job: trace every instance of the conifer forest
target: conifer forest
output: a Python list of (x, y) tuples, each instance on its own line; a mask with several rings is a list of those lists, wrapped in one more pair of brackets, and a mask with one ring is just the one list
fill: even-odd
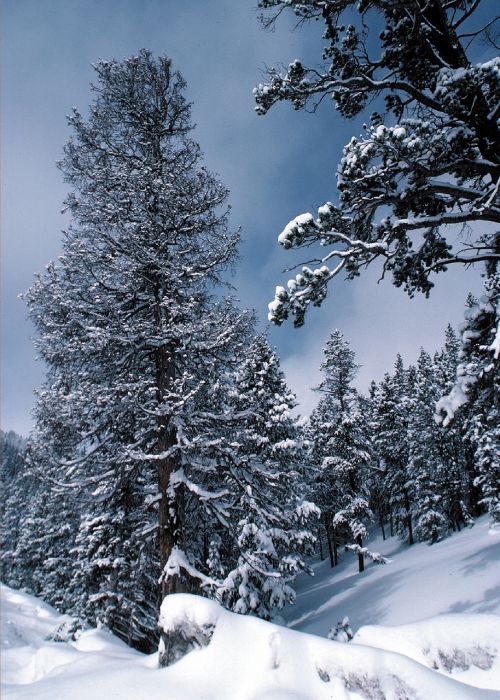
[[(5, 419), (1, 436), (1, 576), (5, 625), (5, 698), (229, 698), (380, 698), (494, 698), (500, 690), (500, 266), (500, 64), (495, 3), (481, 0), (260, 0), (252, 21), (279, 58), (274, 65), (252, 63), (254, 119), (261, 130), (279, 129), (287, 105), (292, 125), (304, 118), (320, 144), (346, 132), (337, 161), (329, 163), (328, 202), (319, 190), (311, 194), (317, 213), (281, 208), (265, 232), (288, 265), (282, 282), (280, 265), (263, 258), (246, 222), (241, 231), (230, 204), (245, 195), (232, 180), (230, 192), (204, 152), (202, 121), (211, 101), (197, 111), (181, 63), (168, 49), (132, 48), (127, 56), (93, 56), (90, 99), (71, 110), (59, 135), (58, 179), (64, 184), (64, 227), (55, 256), (19, 292), (44, 380), (34, 390), (32, 424), (21, 438)], [(462, 322), (450, 311), (437, 340), (420, 335), (410, 358), (390, 343), (368, 383), (347, 323), (351, 288), (370, 296), (373, 284), (409, 298), (408, 327), (413, 302), (428, 297), (429, 326), (435, 303), (446, 318), (447, 296), (438, 297), (441, 286), (459, 272)], [(295, 339), (318, 352), (303, 357), (299, 380), (315, 393), (311, 406), (302, 406), (289, 371)], [(248, 281), (262, 267), (267, 284), (268, 304), (252, 306), (239, 288), (242, 265)], [(306, 150), (300, 160), (277, 162), (303, 188), (311, 171)], [(387, 330), (377, 321), (363, 336), (363, 355)], [(418, 593), (420, 569), (437, 582), (429, 599)], [(304, 57), (290, 56), (288, 43), (304, 41)], [(478, 556), (475, 579), (461, 573)], [(89, 671), (73, 671), (86, 651)], [(324, 629), (306, 626), (325, 613)], [(261, 172), (265, 189), (281, 187)], [(166, 3), (174, 18), (179, 3)], [(256, 220), (260, 201), (250, 201)], [(68, 661), (54, 660), (66, 648)]]

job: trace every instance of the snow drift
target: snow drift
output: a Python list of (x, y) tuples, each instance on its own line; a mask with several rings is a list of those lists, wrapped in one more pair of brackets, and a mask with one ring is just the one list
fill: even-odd
[[(344, 644), (298, 632), (253, 618), (228, 612), (212, 601), (185, 594), (170, 595), (162, 606), (160, 624), (167, 634), (175, 630), (197, 628), (211, 631), (205, 637), (206, 644), (188, 652), (169, 668), (158, 668), (158, 654), (145, 656), (131, 649), (104, 630), (85, 629), (76, 640), (57, 642), (47, 640), (66, 618), (27, 594), (2, 587), (3, 660), (3, 700), (90, 700), (285, 700), (358, 700), (365, 698), (380, 700), (448, 700), (500, 698), (498, 692), (468, 685), (450, 676), (445, 664), (435, 669), (431, 660), (448, 655), (451, 643), (470, 660), (482, 685), (500, 689), (500, 685), (491, 685), (500, 647), (500, 629), (496, 615), (452, 615), (398, 628), (369, 627), (359, 630), (355, 642)], [(469, 651), (479, 645), (486, 655), (476, 658), (471, 660)]]

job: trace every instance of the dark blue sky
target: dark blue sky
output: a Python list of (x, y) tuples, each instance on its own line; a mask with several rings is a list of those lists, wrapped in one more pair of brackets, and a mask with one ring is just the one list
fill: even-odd
[[(90, 101), (91, 64), (98, 58), (124, 58), (144, 47), (171, 57), (188, 82), (188, 98), (194, 102), (195, 137), (204, 149), (207, 167), (217, 172), (231, 191), (232, 225), (242, 228), (241, 259), (234, 280), (242, 305), (255, 307), (264, 325), (267, 317), (267, 304), (274, 295), (274, 287), (288, 279), (280, 271), (290, 263), (290, 254), (280, 250), (276, 239), (287, 221), (306, 210), (314, 213), (324, 201), (334, 199), (335, 169), (345, 142), (360, 130), (359, 124), (342, 122), (328, 103), (315, 115), (295, 112), (285, 105), (274, 109), (265, 118), (254, 115), (252, 89), (260, 80), (263, 67), (297, 58), (315, 60), (319, 57), (319, 26), (293, 32), (293, 18), (283, 17), (276, 32), (263, 32), (257, 21), (256, 2), (221, 0), (4, 0), (2, 16), (2, 191), (1, 225), (2, 229), (2, 428), (28, 433), (34, 389), (43, 379), (43, 367), (35, 362), (24, 303), (16, 297), (32, 283), (33, 273), (58, 256), (64, 219), (59, 210), (67, 190), (55, 165), (69, 134), (64, 117), (75, 105), (83, 112)], [(350, 342), (362, 367), (358, 385), (363, 389), (392, 366), (397, 351), (409, 362), (414, 361), (422, 344), (431, 351), (440, 346), (445, 324), (461, 322), (466, 291), (481, 289), (476, 272), (454, 269), (442, 276), (431, 300), (409, 299), (387, 281), (377, 286), (375, 270), (350, 283), (339, 280), (322, 310), (312, 312), (304, 328), (297, 330), (289, 326), (271, 330), (271, 341), (276, 345), (291, 385), (307, 413), (314, 399), (306, 389), (317, 382), (322, 347), (332, 328), (339, 327)]]

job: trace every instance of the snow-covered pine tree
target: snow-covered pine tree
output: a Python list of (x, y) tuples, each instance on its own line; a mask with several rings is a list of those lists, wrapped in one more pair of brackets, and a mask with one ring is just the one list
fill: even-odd
[(465, 411), (466, 444), (472, 448), (476, 474), (473, 486), (481, 491), (480, 501), (488, 510), (494, 521), (500, 521), (500, 364), (499, 360), (500, 350), (499, 310), (500, 298), (500, 276), (492, 265), (486, 278), (484, 294), (477, 300), (469, 298), (464, 322), (461, 327), (461, 346), (455, 381), (449, 393), (438, 401), (436, 408), (438, 419), (446, 426), (452, 424), (455, 418), (461, 420)]
[(37, 562), (32, 575), (32, 584), (36, 594), (58, 609), (71, 611), (76, 599), (69, 596), (75, 569), (75, 559), (72, 551), (79, 523), (79, 514), (82, 504), (72, 492), (43, 480), (38, 479), (34, 502), (31, 510), (32, 524), (26, 527), (25, 553), (30, 563)]
[(409, 427), (409, 389), (408, 375), (404, 368), (402, 359), (399, 354), (396, 359), (393, 375), (386, 374), (377, 389), (372, 401), (372, 431), (374, 444), (384, 470), (383, 481), (389, 501), (391, 533), (395, 531), (402, 539), (407, 539), (409, 545), (414, 544), (412, 516), (412, 506), (414, 495), (414, 486), (408, 476), (408, 445), (407, 434)]
[[(155, 60), (147, 50), (125, 61), (99, 61), (95, 66), (97, 80), (88, 118), (74, 110), (68, 121), (73, 132), (60, 167), (72, 189), (65, 203), (73, 219), (64, 237), (62, 255), (40, 275), (26, 296), (37, 331), (36, 346), (48, 366), (48, 376), (36, 407), (38, 463), (42, 471), (49, 462), (60, 467), (59, 480), (106, 497), (118, 509), (122, 499), (117, 494), (133, 485), (132, 502), (146, 511), (154, 482), (159, 570), (163, 571), (162, 595), (196, 584), (196, 567), (176, 566), (189, 560), (178, 555), (190, 544), (184, 540), (185, 492), (214, 508), (216, 498), (197, 490), (197, 484), (189, 478), (189, 463), (183, 464), (185, 423), (197, 432), (189, 418), (197, 395), (209, 381), (214, 352), (231, 342), (231, 329), (220, 325), (221, 316), (210, 294), (233, 259), (238, 236), (228, 231), (225, 187), (203, 167), (199, 146), (191, 139), (190, 107), (183, 95), (185, 83), (166, 57)], [(111, 521), (120, 540), (121, 509)], [(133, 547), (132, 559), (136, 562), (138, 549)], [(125, 581), (119, 577), (117, 594)], [(167, 567), (172, 555), (177, 564)]]
[(95, 626), (105, 625), (130, 645), (149, 653), (157, 642), (155, 633), (160, 593), (158, 582), (160, 573), (157, 546), (157, 537), (145, 537), (150, 516), (144, 500), (145, 489), (142, 475), (136, 474), (137, 482), (130, 479), (120, 484), (114, 484), (107, 494), (103, 487), (86, 499), (73, 546), (70, 551), (72, 558), (71, 578), (61, 607), (75, 616), (86, 620)]
[(26, 511), (25, 507), (29, 500), (30, 483), (25, 470), (25, 455), (26, 445), (24, 439), (12, 431), (6, 432), (0, 430), (0, 493), (2, 498), (0, 540), (0, 563), (1, 579), (9, 585), (15, 587), (19, 585), (20, 570), (22, 563), (16, 555), (17, 544), (22, 530), (22, 521)]
[(311, 497), (321, 510), (321, 521), (324, 531), (328, 548), (331, 568), (339, 563), (339, 555), (340, 533), (333, 532), (333, 516), (340, 499), (340, 494), (337, 481), (332, 470), (325, 468), (324, 460), (329, 452), (329, 437), (332, 426), (330, 422), (331, 414), (327, 397), (321, 397), (317, 405), (311, 414), (310, 419), (306, 427), (306, 435), (312, 467), (311, 476), (312, 480), (311, 487)]
[[(278, 101), (290, 102), (295, 109), (314, 108), (322, 102), (332, 104), (343, 117), (355, 117), (374, 103), (381, 112), (373, 114), (364, 134), (352, 138), (346, 146), (337, 172), (338, 206), (329, 201), (319, 209), (316, 220), (310, 213), (298, 216), (288, 224), (278, 238), (283, 248), (306, 248), (311, 259), (310, 245), (317, 244), (318, 269), (305, 268), (286, 288), (278, 287), (269, 311), (272, 321), (282, 323), (291, 312), (299, 326), (308, 308), (322, 303), (330, 280), (341, 273), (353, 278), (375, 259), (382, 260), (385, 272), (392, 272), (394, 284), (405, 287), (410, 294), (420, 290), (427, 294), (433, 285), (432, 274), (446, 270), (448, 265), (498, 259), (499, 233), (485, 222), (500, 223), (498, 102), (500, 90), (498, 49), (489, 38), (490, 20), (487, 3), (480, 0), (320, 0), (260, 0), (265, 25), (272, 25), (282, 13), (293, 12), (300, 23), (319, 22), (324, 26), (322, 53), (311, 69), (296, 59), (285, 70), (269, 69), (266, 82), (255, 89), (257, 113), (264, 114)], [(479, 63), (473, 53), (479, 39), (484, 39)]]
[(188, 407), (178, 416), (177, 427), (182, 449), (180, 466), (173, 476), (173, 482), (183, 489), (184, 526), (183, 531), (184, 552), (177, 546), (169, 562), (172, 571), (183, 566), (197, 574), (203, 593), (211, 595), (220, 582), (221, 556), (225, 567), (233, 555), (235, 541), (233, 509), (239, 497), (240, 484), (231, 479), (230, 471), (236, 449), (235, 430), (247, 413), (246, 409), (240, 412), (235, 407), (235, 374), (250, 350), (256, 318), (249, 312), (241, 313), (229, 298), (213, 306), (205, 327), (204, 348), (212, 359), (209, 366), (199, 365), (197, 370), (203, 381), (197, 392), (188, 398)]
[(415, 492), (414, 511), (416, 523), (415, 532), (417, 539), (434, 543), (447, 534), (449, 523), (446, 516), (443, 494), (438, 487), (438, 474), (444, 467), (440, 450), (440, 429), (434, 421), (434, 408), (439, 392), (435, 378), (432, 359), (422, 348), (418, 359), (415, 385), (410, 404), (411, 408), (410, 426), (407, 433), (408, 445), (408, 475), (414, 485)]
[[(372, 468), (369, 478), (368, 490), (370, 495), (370, 506), (378, 521), (384, 541), (387, 535), (387, 526), (390, 526), (390, 534), (393, 535), (393, 524), (391, 512), (390, 497), (385, 481), (387, 471), (386, 466), (377, 447), (376, 440), (378, 425), (376, 412), (379, 388), (375, 380), (371, 381), (369, 388), (368, 396), (360, 396), (360, 403), (362, 412), (365, 417), (371, 442)], [(387, 373), (383, 379), (387, 379)]]
[(59, 491), (46, 480), (42, 482), (38, 473), (30, 467), (30, 443), (12, 432), (2, 434), (2, 457), (1, 480), (2, 491), (1, 564), (1, 580), (15, 588), (23, 588), (43, 598), (52, 604), (61, 605), (63, 596), (71, 577), (69, 551), (74, 540), (77, 512), (75, 503), (70, 503), (70, 494)]
[(228, 484), (235, 500), (232, 512), (233, 525), (235, 529), (236, 559), (217, 593), (224, 605), (238, 612), (251, 612), (265, 619), (272, 619), (285, 603), (294, 601), (295, 595), (292, 584), (298, 571), (308, 570), (303, 557), (310, 550), (315, 538), (311, 531), (319, 512), (316, 506), (304, 499), (305, 481), (304, 449), (298, 420), (291, 413), (296, 404), (295, 397), (287, 385), (276, 354), (271, 348), (265, 336), (261, 335), (255, 338), (237, 374), (234, 388), (233, 413), (242, 417), (231, 434), (231, 446), (234, 452), (228, 471)]
[[(465, 412), (461, 412), (454, 422), (444, 430), (440, 430), (439, 447), (440, 460), (437, 476), (439, 492), (443, 494), (444, 508), (450, 523), (450, 527), (454, 530), (460, 529), (462, 525), (473, 525), (473, 515), (478, 515), (478, 503), (477, 488), (473, 484), (476, 476), (473, 453), (465, 438), (466, 434)], [(449, 324), (445, 331), (445, 342), (442, 350), (435, 355), (433, 365), (439, 395), (448, 394), (454, 385), (459, 358), (460, 341), (452, 327)]]
[(26, 439), (12, 431), (5, 432), (0, 429), (0, 453), (1, 457), (0, 468), (1, 484), (7, 483), (19, 477), (24, 465), (24, 455), (26, 448)]
[[(317, 496), (319, 505), (333, 515), (332, 524), (334, 531), (342, 534), (360, 548), (367, 536), (367, 524), (373, 517), (368, 501), (366, 470), (370, 467), (371, 455), (367, 426), (361, 413), (357, 393), (352, 384), (358, 370), (354, 353), (340, 331), (335, 329), (327, 342), (321, 367), (323, 378), (318, 388), (322, 396), (311, 417), (311, 427), (315, 453), (319, 457), (317, 485), (319, 492)], [(364, 570), (364, 556), (359, 552), (359, 571)]]

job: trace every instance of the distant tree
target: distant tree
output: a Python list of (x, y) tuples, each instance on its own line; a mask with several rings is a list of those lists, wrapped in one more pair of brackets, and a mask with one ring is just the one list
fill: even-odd
[[(98, 61), (94, 98), (87, 119), (75, 109), (68, 120), (73, 133), (59, 165), (72, 189), (65, 203), (73, 222), (65, 233), (62, 256), (39, 275), (26, 297), (37, 332), (36, 346), (48, 367), (47, 381), (38, 396), (32, 460), (41, 473), (50, 464), (59, 468), (58, 480), (98, 500), (84, 517), (84, 528), (78, 544), (80, 561), (94, 568), (100, 555), (99, 538), (106, 544), (95, 587), (106, 586), (106, 596), (126, 599), (130, 572), (147, 549), (145, 540), (157, 534), (157, 557), (143, 567), (162, 574), (161, 595), (199, 585), (196, 566), (178, 567), (179, 562), (188, 562), (185, 528), (186, 501), (194, 499), (213, 512), (216, 503), (196, 481), (208, 463), (202, 442), (208, 438), (196, 398), (213, 379), (214, 357), (228, 348), (234, 337), (235, 316), (224, 312), (224, 304), (212, 297), (234, 257), (238, 236), (228, 231), (227, 190), (203, 165), (199, 147), (191, 138), (190, 106), (183, 97), (185, 82), (166, 57), (155, 60), (147, 50), (125, 61)], [(136, 531), (131, 542), (130, 531), (140, 523), (144, 543)], [(124, 615), (134, 614), (125, 606)], [(115, 628), (123, 630), (123, 619)]]
[[(335, 330), (327, 342), (321, 367), (323, 378), (318, 388), (322, 396), (311, 417), (312, 439), (316, 446), (315, 451), (320, 460), (317, 484), (317, 497), (319, 505), (328, 513), (334, 530), (342, 532), (361, 549), (367, 536), (367, 523), (374, 518), (369, 506), (367, 470), (372, 459), (367, 427), (360, 409), (359, 398), (352, 384), (358, 370), (354, 353), (339, 330)], [(360, 550), (358, 554), (360, 572), (364, 569), (364, 555)]]
[[(460, 529), (461, 525), (472, 524), (474, 515), (478, 515), (478, 489), (474, 485), (474, 481), (477, 475), (472, 450), (466, 438), (466, 414), (464, 410), (452, 424), (440, 430), (439, 451), (441, 468), (437, 476), (439, 483), (439, 490), (443, 495), (446, 511), (450, 525), (454, 530)], [(441, 351), (435, 355), (433, 363), (435, 376), (440, 396), (450, 391), (454, 385), (459, 359), (460, 341), (452, 327), (448, 325), (445, 334), (445, 344)]]
[(21, 563), (16, 556), (16, 551), (22, 530), (22, 520), (26, 510), (26, 504), (31, 502), (29, 496), (32, 491), (32, 486), (26, 473), (25, 462), (26, 440), (12, 431), (6, 432), (0, 430), (0, 453), (1, 457), (0, 470), (0, 490), (2, 498), (0, 538), (0, 563), (1, 579), (10, 586), (15, 585), (19, 578)]
[(500, 222), (498, 128), (500, 81), (495, 50), (491, 59), (473, 64), (470, 45), (473, 39), (488, 41), (495, 19), (480, 11), (488, 5), (479, 0), (410, 0), (400, 3), (388, 0), (260, 0), (265, 26), (272, 26), (283, 11), (292, 11), (301, 23), (316, 21), (324, 23), (322, 64), (308, 67), (295, 59), (285, 71), (269, 69), (266, 82), (255, 89), (257, 112), (264, 115), (276, 102), (289, 101), (295, 109), (315, 108), (326, 96), (344, 118), (354, 117), (375, 101), (382, 113), (373, 113), (363, 136), (355, 137), (345, 146), (337, 177), (339, 205), (328, 202), (320, 208), (316, 219), (310, 214), (303, 214), (290, 221), (278, 238), (283, 248), (302, 248), (320, 244), (315, 269), (308, 266), (288, 283), (288, 289), (279, 286), (270, 308), (270, 319), (279, 325), (292, 313), (296, 325), (302, 325), (308, 305), (320, 305), (327, 293), (328, 282), (342, 272), (352, 279), (378, 258), (397, 286), (404, 286), (411, 296), (416, 290), (428, 294), (432, 286), (431, 273), (444, 271), (448, 265), (485, 261), (494, 265), (500, 256), (500, 237), (493, 227)]
[(386, 374), (377, 389), (372, 400), (372, 428), (373, 440), (383, 471), (382, 483), (388, 499), (391, 527), (402, 539), (407, 539), (409, 545), (414, 544), (412, 514), (412, 507), (414, 496), (414, 485), (408, 476), (408, 432), (410, 423), (409, 404), (409, 396), (412, 388), (408, 373), (404, 368), (402, 358), (398, 354), (393, 375)]
[(2, 484), (7, 483), (19, 476), (24, 467), (25, 460), (24, 456), (26, 449), (26, 439), (12, 431), (5, 432), (0, 429), (0, 439), (1, 469), (0, 473), (2, 481)]
[(131, 478), (119, 487), (111, 489), (107, 495), (103, 488), (98, 497), (87, 499), (70, 552), (72, 559), (68, 568), (71, 573), (66, 593), (60, 607), (95, 626), (105, 625), (130, 645), (147, 652), (151, 651), (154, 642), (160, 593), (158, 582), (160, 572), (156, 538), (143, 536), (148, 524), (148, 512), (142, 497), (141, 476), (136, 483)]
[(471, 489), (474, 502), (477, 498), (474, 489), (479, 490), (481, 504), (486, 507), (494, 520), (500, 521), (500, 361), (500, 336), (498, 312), (500, 297), (500, 276), (491, 269), (490, 274), (486, 277), (484, 295), (479, 299), (469, 298), (464, 323), (461, 328), (461, 343), (455, 380), (449, 392), (439, 400), (436, 406), (437, 416), (444, 426), (465, 422), (465, 443), (472, 450), (475, 475)]
[(408, 447), (408, 479), (413, 483), (415, 496), (413, 509), (416, 522), (415, 532), (417, 539), (433, 543), (447, 535), (449, 523), (445, 514), (444, 495), (439, 486), (438, 475), (444, 466), (440, 452), (440, 429), (434, 421), (434, 405), (440, 393), (435, 379), (432, 358), (422, 349), (418, 359), (415, 385), (410, 404), (411, 413), (409, 429), (407, 433)]

